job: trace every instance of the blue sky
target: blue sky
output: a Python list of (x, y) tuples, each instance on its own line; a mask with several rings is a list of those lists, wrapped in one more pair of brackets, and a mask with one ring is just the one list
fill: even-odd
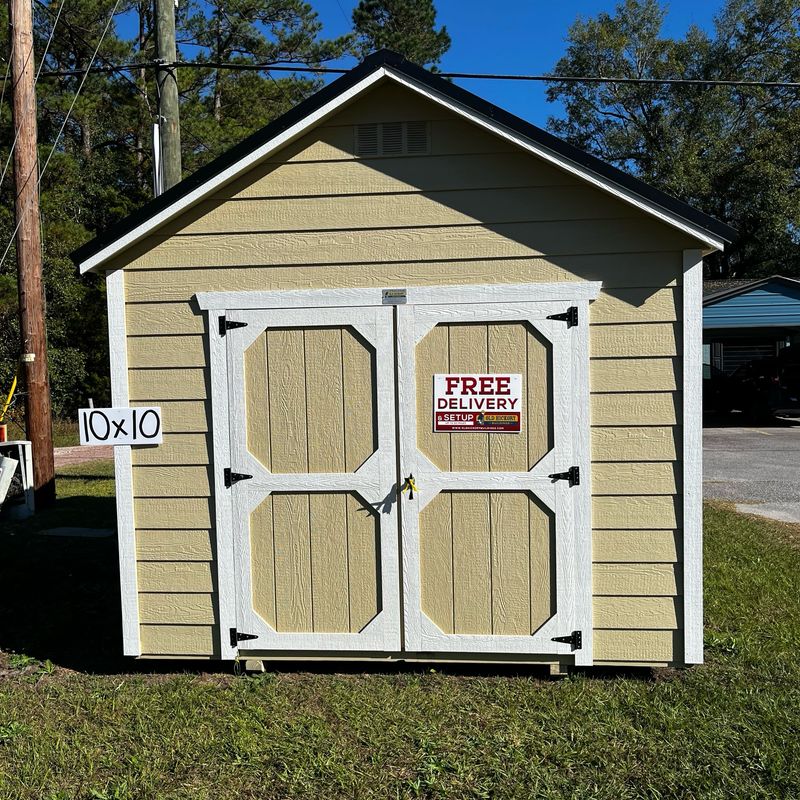
[[(453, 44), (440, 65), (443, 71), (541, 74), (550, 71), (564, 51), (567, 29), (577, 16), (592, 17), (602, 11), (613, 12), (618, 0), (516, 0), (493, 3), (497, 13), (487, 13), (487, 0), (435, 0), (439, 24), (446, 25)], [(501, 81), (462, 80), (457, 82), (469, 90), (538, 125), (545, 126), (548, 116), (558, 113), (558, 107), (545, 101), (544, 84)], [(711, 31), (714, 16), (722, 8), (723, 0), (670, 0), (664, 33), (680, 38), (692, 23)], [(358, 0), (310, 0), (323, 25), (323, 35), (327, 37), (339, 36), (351, 30), (351, 14)], [(129, 21), (124, 17), (117, 23), (122, 36), (133, 36)], [(350, 57), (335, 66), (352, 67), (356, 61)]]
[[(618, 0), (517, 0), (493, 3), (496, 13), (487, 13), (488, 4), (483, 0), (435, 0), (438, 22), (447, 26), (453, 44), (441, 62), (441, 71), (518, 73), (539, 74), (550, 71), (564, 51), (567, 29), (577, 16), (592, 17), (602, 11), (613, 12)], [(457, 83), (492, 102), (538, 125), (545, 126), (548, 117), (557, 111), (557, 107), (545, 101), (544, 84), (503, 81), (462, 80)], [(722, 0), (670, 0), (665, 34), (680, 38), (692, 23), (708, 30), (713, 28), (713, 18), (723, 6)], [(340, 35), (350, 29), (350, 15), (358, 0), (311, 0), (323, 23), (326, 36)]]

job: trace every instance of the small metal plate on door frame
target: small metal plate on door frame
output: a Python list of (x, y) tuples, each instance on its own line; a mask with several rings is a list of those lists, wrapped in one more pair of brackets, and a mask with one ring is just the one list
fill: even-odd
[(393, 305), (406, 304), (407, 300), (407, 293), (406, 289), (384, 289), (382, 292), (382, 304), (387, 305)]

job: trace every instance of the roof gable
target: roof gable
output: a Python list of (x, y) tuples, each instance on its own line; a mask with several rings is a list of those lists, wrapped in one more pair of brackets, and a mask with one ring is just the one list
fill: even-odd
[(464, 90), (388, 51), (379, 51), (341, 78), (325, 87), (289, 112), (249, 137), (138, 210), (114, 225), (74, 252), (71, 256), (82, 272), (94, 270), (116, 255), (290, 143), (381, 82), (391, 80), (573, 175), (611, 194), (699, 240), (712, 249), (720, 249), (736, 235), (732, 228), (675, 199)]

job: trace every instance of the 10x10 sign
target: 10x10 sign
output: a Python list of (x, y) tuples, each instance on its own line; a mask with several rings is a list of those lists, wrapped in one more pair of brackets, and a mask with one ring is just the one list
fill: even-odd
[(521, 429), (522, 399), (522, 374), (434, 374), (434, 432), (487, 432), (518, 433)]
[(136, 408), (92, 408), (79, 410), (80, 445), (141, 445), (162, 443), (161, 407), (138, 407)]

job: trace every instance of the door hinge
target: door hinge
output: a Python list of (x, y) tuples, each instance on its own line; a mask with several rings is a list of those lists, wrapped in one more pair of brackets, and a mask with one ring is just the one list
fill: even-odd
[(580, 485), (580, 470), (578, 466), (573, 466), (564, 472), (551, 474), (548, 476), (554, 482), (561, 480), (567, 480), (570, 487)]
[(257, 635), (238, 632), (237, 628), (230, 628), (230, 643), (232, 648), (236, 648), (238, 646), (238, 642), (257, 639)]
[(234, 484), (240, 481), (245, 480), (252, 479), (253, 476), (249, 474), (238, 473), (234, 472), (229, 468), (224, 468), (224, 484), (226, 488), (230, 488)]
[(573, 631), (570, 635), (564, 636), (553, 637), (551, 641), (569, 644), (571, 646), (571, 650), (578, 650), (582, 648), (582, 631)]
[(225, 316), (219, 316), (219, 332), (221, 336), (225, 336), (227, 330), (245, 327), (249, 324), (245, 322), (228, 320)]
[(578, 326), (578, 306), (571, 306), (566, 312), (550, 315), (546, 318), (552, 320), (563, 321), (567, 323), (567, 328)]

